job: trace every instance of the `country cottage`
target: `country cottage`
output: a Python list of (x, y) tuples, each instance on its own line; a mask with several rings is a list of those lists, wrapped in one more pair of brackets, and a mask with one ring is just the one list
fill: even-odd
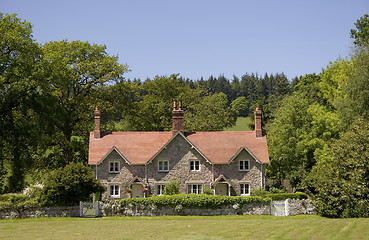
[(179, 101), (178, 108), (175, 101), (172, 113), (173, 127), (172, 132), (104, 132), (100, 130), (100, 112), (98, 108), (94, 111), (95, 125), (95, 130), (90, 133), (89, 148), (89, 158), (88, 162), (92, 167), (97, 179), (108, 188), (103, 195), (103, 199), (116, 198), (145, 197), (152, 195), (161, 195), (166, 184), (172, 180), (178, 180), (181, 192), (200, 194), (205, 186), (211, 187), (216, 195), (245, 195), (249, 195), (251, 190), (264, 187), (265, 181), (265, 164), (269, 164), (269, 158), (266, 138), (263, 134), (261, 126), (261, 112), (257, 107), (255, 113), (255, 131), (223, 132), (185, 132), (183, 124), (184, 118), (184, 112)]

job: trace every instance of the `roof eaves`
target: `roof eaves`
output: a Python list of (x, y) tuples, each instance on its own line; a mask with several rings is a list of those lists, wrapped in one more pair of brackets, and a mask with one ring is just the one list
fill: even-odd
[(179, 135), (185, 139), (185, 141), (191, 145), (191, 147), (195, 149), (208, 163), (212, 164), (212, 162), (191, 142), (180, 132), (177, 132), (176, 134), (172, 136), (172, 137), (157, 153), (152, 157), (150, 159), (146, 164), (146, 165), (151, 163), (164, 149), (166, 149), (169, 144)]
[(244, 150), (246, 150), (258, 163), (263, 164), (263, 162), (262, 162), (256, 158), (256, 156), (245, 146), (244, 146), (240, 148), (236, 154), (232, 157), (228, 163), (228, 164), (232, 163), (235, 158)]
[(121, 156), (123, 160), (125, 160), (127, 164), (131, 165), (131, 164), (125, 156), (114, 146), (113, 146), (109, 152), (97, 163), (94, 165), (100, 165), (114, 150)]

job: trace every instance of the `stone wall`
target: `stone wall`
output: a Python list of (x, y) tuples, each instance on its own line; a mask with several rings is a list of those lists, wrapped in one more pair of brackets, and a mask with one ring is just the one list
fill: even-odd
[(174, 207), (157, 207), (156, 205), (148, 206), (133, 206), (133, 205), (121, 207), (117, 205), (111, 204), (101, 204), (102, 210), (104, 216), (152, 216), (175, 215), (184, 215), (182, 216), (191, 215), (204, 216), (227, 215), (270, 215), (270, 202), (263, 202), (259, 203), (248, 204), (241, 207), (237, 204), (233, 205), (222, 206), (221, 208), (214, 209), (192, 208), (186, 208), (181, 205), (178, 205)]
[(0, 219), (24, 218), (46, 217), (79, 217), (80, 215), (80, 207), (78, 206), (67, 206), (63, 207), (49, 207), (39, 208), (21, 211), (18, 211), (14, 209), (11, 209), (6, 211), (0, 212)]
[(287, 199), (288, 207), (288, 214), (289, 216), (303, 214), (317, 214), (317, 213), (313, 204), (312, 200), (308, 199), (300, 199), (302, 200), (296, 199)]

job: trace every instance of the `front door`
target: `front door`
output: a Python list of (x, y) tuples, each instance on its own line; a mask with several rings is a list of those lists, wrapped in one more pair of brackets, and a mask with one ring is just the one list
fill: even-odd
[(228, 194), (228, 184), (224, 183), (218, 183), (215, 187), (215, 194), (218, 195), (222, 195), (227, 196)]
[(140, 198), (144, 197), (143, 185), (141, 184), (133, 184), (131, 185), (132, 193), (132, 198)]

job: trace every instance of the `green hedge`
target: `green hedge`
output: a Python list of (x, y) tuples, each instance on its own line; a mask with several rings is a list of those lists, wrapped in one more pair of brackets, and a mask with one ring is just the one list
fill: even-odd
[(14, 202), (12, 203), (19, 202), (24, 202), (30, 199), (29, 198), (29, 197), (25, 195), (15, 194), (2, 194), (4, 195), (0, 195), (0, 202)]
[(295, 193), (282, 193), (270, 194), (266, 194), (266, 196), (275, 201), (280, 201), (288, 199), (306, 199), (308, 198), (307, 194), (306, 194), (302, 192), (297, 192)]
[(269, 202), (271, 199), (268, 197), (250, 196), (252, 197), (230, 196), (209, 195), (201, 194), (178, 194), (174, 195), (154, 196), (146, 198), (132, 198), (119, 200), (122, 207), (126, 206), (130, 204), (136, 206), (144, 205), (142, 206), (155, 205), (161, 207), (167, 206), (171, 207), (175, 207), (181, 204), (183, 207), (204, 208), (211, 208), (215, 209), (225, 205), (229, 205), (238, 204), (241, 206), (247, 204), (259, 202)]

